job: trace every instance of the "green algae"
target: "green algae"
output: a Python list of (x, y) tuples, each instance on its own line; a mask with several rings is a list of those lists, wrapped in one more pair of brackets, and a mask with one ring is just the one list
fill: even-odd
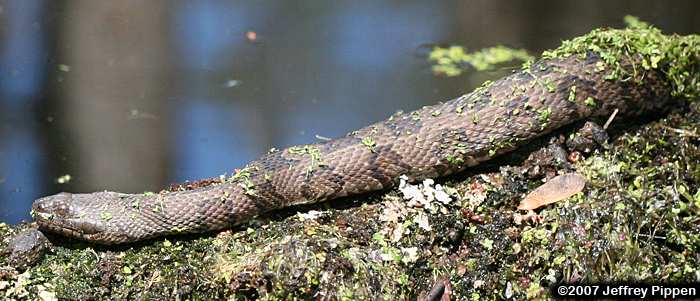
[(307, 178), (316, 168), (326, 165), (323, 161), (320, 149), (313, 145), (305, 145), (303, 146), (294, 146), (287, 149), (290, 154), (301, 155), (308, 155), (310, 159), (310, 163), (307, 169)]
[(569, 94), (567, 98), (568, 101), (573, 102), (576, 100), (576, 86), (574, 85), (572, 85), (570, 89)]
[(101, 212), (100, 214), (100, 218), (105, 221), (108, 221), (112, 219), (112, 213), (108, 212)]
[(373, 137), (365, 137), (361, 139), (361, 144), (368, 148), (371, 152), (374, 152), (374, 148), (376, 147), (376, 142), (371, 138)]
[(589, 96), (584, 100), (584, 104), (586, 104), (588, 106), (593, 107), (597, 106), (597, 104), (594, 98)]
[(497, 66), (501, 64), (516, 60), (525, 61), (531, 60), (532, 56), (522, 49), (514, 49), (502, 46), (491, 47), (482, 49), (471, 53), (465, 52), (464, 48), (460, 46), (452, 46), (447, 48), (439, 47), (435, 47), (431, 52), (428, 59), (434, 62), (433, 70), (436, 74), (440, 74), (448, 76), (456, 76), (461, 74), (464, 70), (464, 66), (468, 64), (478, 71), (492, 70)]
[(243, 189), (245, 194), (255, 196), (257, 193), (255, 189), (255, 185), (251, 179), (253, 170), (253, 167), (246, 166), (246, 167), (236, 171), (231, 177), (227, 180), (231, 182), (237, 182), (239, 186)]
[[(540, 122), (544, 124), (546, 124), (551, 116), (552, 112), (551, 108), (547, 108), (538, 111), (538, 115), (537, 117)], [(543, 128), (545, 127), (543, 124)]]

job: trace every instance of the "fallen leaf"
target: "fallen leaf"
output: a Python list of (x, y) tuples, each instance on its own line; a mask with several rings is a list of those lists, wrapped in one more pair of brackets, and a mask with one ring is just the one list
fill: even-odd
[(570, 173), (557, 176), (535, 189), (524, 198), (518, 207), (521, 210), (533, 210), (545, 205), (553, 203), (567, 198), (577, 193), (582, 191), (585, 185), (585, 179), (580, 175), (576, 173)]

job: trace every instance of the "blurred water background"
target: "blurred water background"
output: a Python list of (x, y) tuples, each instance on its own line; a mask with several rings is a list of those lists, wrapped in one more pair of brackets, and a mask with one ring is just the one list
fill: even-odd
[(410, 110), (458, 96), (485, 81), (510, 72), (508, 68), (482, 73), (471, 72), (456, 78), (434, 77), (425, 58), (430, 45), (460, 44), (471, 50), (497, 45), (526, 49), (534, 53), (557, 46), (561, 40), (579, 35), (601, 26), (621, 27), (623, 15), (632, 14), (669, 32), (684, 34), (700, 32), (700, 1), (618, 1), (600, 0), (578, 1), (496, 1), (492, 0), (448, 1), (104, 1), (0, 0), (0, 222), (16, 223), (29, 219), (30, 202), (39, 197), (61, 191), (82, 192), (105, 190), (128, 192), (156, 191), (169, 184), (219, 175), (241, 166), (271, 148), (319, 141), (315, 136), (334, 137), (385, 118), (399, 109)]

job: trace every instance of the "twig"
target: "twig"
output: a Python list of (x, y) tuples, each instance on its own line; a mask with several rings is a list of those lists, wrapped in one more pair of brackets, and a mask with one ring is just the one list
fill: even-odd
[(617, 109), (615, 109), (604, 125), (603, 128), (605, 130), (607, 130), (608, 127), (616, 116), (619, 110)]
[(700, 137), (700, 134), (694, 131), (692, 131), (681, 129), (674, 128), (666, 125), (661, 125), (661, 127), (667, 129), (671, 131), (679, 134), (683, 136), (690, 137)]

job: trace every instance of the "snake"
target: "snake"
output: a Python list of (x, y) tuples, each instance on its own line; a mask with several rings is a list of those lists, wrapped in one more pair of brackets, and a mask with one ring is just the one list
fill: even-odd
[(619, 68), (634, 77), (610, 79), (610, 70), (600, 70), (605, 61), (598, 53), (588, 52), (582, 55), (542, 58), (497, 80), (489, 82), (469, 93), (447, 101), (406, 113), (398, 111), (385, 120), (370, 125), (335, 139), (278, 150), (274, 148), (229, 176), (223, 176), (209, 185), (187, 189), (165, 189), (158, 193), (131, 194), (107, 191), (88, 193), (61, 193), (37, 199), (32, 205), (32, 214), (40, 229), (97, 244), (122, 244), (182, 233), (198, 233), (227, 229), (248, 221), (265, 212), (290, 206), (314, 203), (388, 189), (396, 185), (403, 176), (411, 182), (454, 174), (530, 143), (536, 138), (578, 121), (609, 117), (614, 111), (620, 118), (662, 112), (672, 99), (671, 84), (659, 69), (640, 70), (641, 59), (632, 56), (619, 61)]

